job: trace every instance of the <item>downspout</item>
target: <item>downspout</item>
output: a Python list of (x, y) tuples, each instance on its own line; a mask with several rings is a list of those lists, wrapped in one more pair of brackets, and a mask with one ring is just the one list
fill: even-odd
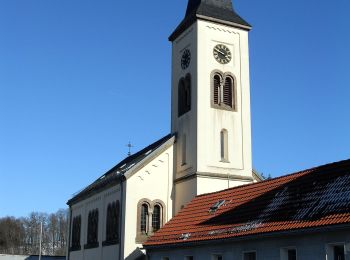
[(66, 260), (69, 260), (70, 258), (70, 252), (71, 236), (71, 231), (72, 215), (72, 209), (70, 205), (69, 206), (69, 227), (67, 233), (68, 231), (68, 239), (67, 252), (66, 250), (67, 254)]
[(167, 223), (170, 218), (169, 213), (169, 195), (170, 191), (169, 189), (170, 183), (169, 185), (170, 175), (169, 177), (170, 173), (170, 157), (169, 153), (166, 153), (168, 162), (168, 174), (167, 189), (167, 206), (166, 204), (167, 212), (167, 217), (166, 221)]
[[(120, 200), (121, 201), (120, 205), (121, 205), (120, 209), (120, 213), (119, 230), (119, 236), (120, 240), (119, 247), (119, 260), (121, 260), (123, 259), (122, 255), (122, 247), (124, 253), (125, 236), (122, 236), (122, 223), (124, 223), (125, 215), (123, 219), (124, 199), (124, 193), (123, 186), (125, 182), (125, 178), (124, 174), (121, 178), (121, 183), (120, 181), (121, 190), (120, 188), (121, 193)], [(124, 231), (125, 233), (125, 230)]]

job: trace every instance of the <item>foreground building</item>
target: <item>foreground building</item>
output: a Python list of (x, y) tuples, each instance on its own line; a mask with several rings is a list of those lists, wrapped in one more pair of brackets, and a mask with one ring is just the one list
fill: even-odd
[(262, 259), (275, 260), (319, 260), (323, 259), (332, 260), (350, 260), (350, 160), (347, 160), (307, 170), (283, 177), (203, 195), (197, 197), (192, 201), (158, 232), (144, 244), (150, 260), (191, 260), (195, 259), (206, 260), (238, 259), (249, 260)]
[(248, 31), (252, 27), (233, 11), (231, 0), (189, 0), (186, 14), (184, 19), (169, 38), (172, 43), (172, 88), (171, 133), (148, 147), (124, 160), (68, 201), (70, 209), (70, 229), (68, 259), (73, 260), (123, 259), (134, 259), (143, 255), (142, 244), (197, 195), (209, 193), (262, 180), (252, 169), (249, 66)]

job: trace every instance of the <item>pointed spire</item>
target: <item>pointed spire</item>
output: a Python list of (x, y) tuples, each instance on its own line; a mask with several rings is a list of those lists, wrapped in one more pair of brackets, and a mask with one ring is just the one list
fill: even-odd
[(236, 27), (247, 30), (251, 30), (251, 26), (235, 12), (232, 4), (232, 0), (189, 0), (188, 3), (185, 18), (169, 38), (170, 42), (174, 40), (198, 19), (206, 20), (227, 25)]

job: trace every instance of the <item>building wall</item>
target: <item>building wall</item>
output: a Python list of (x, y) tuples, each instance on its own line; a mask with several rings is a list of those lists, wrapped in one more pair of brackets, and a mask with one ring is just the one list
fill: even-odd
[(137, 206), (140, 201), (144, 199), (152, 202), (160, 200), (164, 203), (165, 207), (164, 217), (165, 223), (172, 218), (173, 214), (173, 154), (173, 145), (159, 154), (151, 161), (144, 165), (127, 180), (126, 190), (125, 219), (124, 225), (125, 229), (125, 235), (124, 258), (126, 258), (130, 255), (133, 254), (136, 248), (142, 248), (142, 244), (136, 241), (137, 234), (138, 212)]
[[(69, 260), (85, 260), (108, 259), (119, 259), (120, 244), (109, 246), (102, 246), (102, 242), (106, 240), (106, 217), (108, 204), (114, 201), (121, 199), (121, 185), (117, 185), (93, 196), (72, 206), (71, 209), (72, 210), (71, 215), (72, 219), (77, 216), (81, 215), (81, 250), (77, 251), (73, 251), (69, 253)], [(88, 215), (90, 210), (98, 209), (99, 215), (98, 237), (99, 247), (90, 249), (84, 249), (84, 245), (88, 242), (87, 241)], [(70, 228), (70, 237), (72, 237), (72, 231)], [(71, 239), (69, 243), (72, 243)], [(122, 217), (120, 219), (122, 222)]]
[(330, 231), (319, 233), (310, 234), (292, 235), (276, 237), (264, 238), (253, 240), (230, 242), (213, 243), (201, 246), (194, 246), (190, 248), (180, 247), (178, 249), (164, 250), (148, 250), (149, 260), (160, 260), (164, 257), (169, 257), (170, 260), (184, 260), (186, 256), (194, 256), (194, 259), (207, 260), (213, 260), (212, 256), (216, 254), (222, 255), (224, 260), (233, 259), (243, 259), (243, 252), (255, 251), (257, 254), (257, 259), (279, 260), (284, 259), (281, 255), (284, 249), (289, 248), (297, 248), (297, 260), (320, 260), (325, 259), (330, 260), (334, 260), (331, 251), (331, 247), (335, 244), (343, 244), (345, 248), (345, 259), (350, 260), (350, 228), (339, 231)]

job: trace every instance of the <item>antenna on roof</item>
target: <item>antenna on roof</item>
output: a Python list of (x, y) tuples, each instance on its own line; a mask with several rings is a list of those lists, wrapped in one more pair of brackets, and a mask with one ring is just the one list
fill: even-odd
[(129, 142), (126, 146), (128, 147), (128, 156), (131, 156), (131, 148), (135, 147), (132, 145), (130, 141)]

